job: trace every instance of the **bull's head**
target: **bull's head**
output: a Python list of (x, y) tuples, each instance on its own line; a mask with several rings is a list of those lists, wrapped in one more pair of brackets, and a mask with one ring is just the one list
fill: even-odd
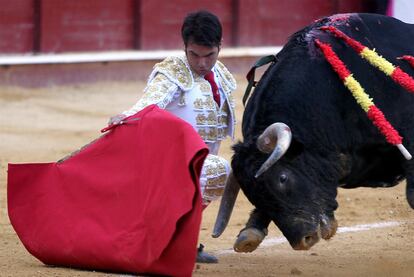
[(298, 142), (292, 142), (292, 135), (289, 127), (282, 123), (275, 123), (267, 127), (254, 143), (240, 143), (234, 147), (235, 153), (232, 163), (235, 178), (230, 178), (222, 200), (225, 205), (220, 209), (213, 236), (218, 236), (224, 229), (231, 212), (239, 186), (242, 188), (247, 197), (256, 207), (260, 211), (273, 220), (288, 240), (293, 248), (299, 250), (307, 250), (322, 238), (327, 240), (335, 234), (337, 226), (334, 216), (334, 212), (337, 207), (336, 196), (336, 187), (324, 171), (329, 169), (320, 166), (324, 164), (318, 161), (319, 157), (309, 153), (302, 148)]

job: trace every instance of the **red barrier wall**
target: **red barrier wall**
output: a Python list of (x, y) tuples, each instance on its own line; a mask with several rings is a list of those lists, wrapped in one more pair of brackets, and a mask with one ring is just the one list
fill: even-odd
[(140, 49), (144, 50), (161, 49), (177, 49), (182, 47), (180, 32), (183, 17), (189, 12), (201, 9), (207, 9), (218, 15), (222, 21), (224, 34), (223, 47), (281, 45), (286, 41), (288, 36), (318, 18), (341, 12), (355, 12), (364, 11), (364, 3), (370, 1), (350, 0), (223, 0), (218, 1), (204, 0), (195, 1), (191, 0), (98, 0), (0, 0), (0, 53), (51, 52), (66, 52)]
[(0, 53), (17, 53), (32, 52), (34, 47), (34, 41), (33, 37), (34, 33), (34, 1), (28, 0), (16, 0), (12, 1), (0, 0)]
[(223, 27), (223, 38), (224, 46), (229, 46), (231, 41), (232, 9), (232, 0), (222, 0), (218, 1), (204, 0), (193, 1), (193, 0), (170, 1), (156, 0), (150, 1), (141, 1), (141, 49), (177, 49), (182, 47), (182, 43), (180, 31), (183, 19), (187, 13), (201, 9), (206, 9), (216, 14), (221, 20)]
[(133, 34), (134, 29), (133, 0), (114, 1), (112, 0), (102, 0), (98, 1), (88, 0), (77, 1), (57, 0), (43, 0), (41, 3), (41, 12), (42, 16), (41, 25), (41, 41), (40, 52), (47, 52), (85, 51), (116, 50), (131, 49), (134, 47)]

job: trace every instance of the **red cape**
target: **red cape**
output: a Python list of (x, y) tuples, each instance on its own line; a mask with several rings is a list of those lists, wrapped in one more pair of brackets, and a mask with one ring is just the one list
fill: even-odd
[(100, 270), (185, 276), (191, 275), (195, 261), (197, 243), (201, 219), (201, 198), (198, 181), (201, 168), (208, 151), (203, 141), (188, 123), (153, 105), (128, 118), (124, 124), (115, 126), (105, 135), (83, 149), (79, 153), (60, 163), (8, 164), (8, 210), (11, 223), (27, 250), (45, 264)]

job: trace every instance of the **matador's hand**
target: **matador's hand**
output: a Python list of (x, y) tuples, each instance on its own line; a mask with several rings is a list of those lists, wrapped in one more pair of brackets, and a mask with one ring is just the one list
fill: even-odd
[(119, 115), (116, 115), (110, 118), (108, 122), (108, 125), (115, 125), (120, 124), (123, 119), (126, 118), (126, 115), (122, 114), (117, 114)]

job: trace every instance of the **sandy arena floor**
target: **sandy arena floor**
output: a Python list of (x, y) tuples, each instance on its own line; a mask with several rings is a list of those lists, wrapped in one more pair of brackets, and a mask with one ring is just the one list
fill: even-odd
[[(405, 199), (405, 183), (394, 188), (386, 189), (366, 189), (340, 190), (338, 198), (340, 205), (336, 215), (340, 228), (337, 234), (329, 241), (322, 241), (308, 251), (294, 251), (282, 238), (281, 234), (275, 226), (270, 227), (268, 238), (258, 250), (249, 254), (239, 254), (231, 250), (234, 239), (244, 224), (252, 207), (243, 195), (239, 196), (229, 226), (220, 238), (216, 239), (211, 238), (211, 232), (219, 203), (214, 203), (204, 212), (200, 240), (208, 250), (218, 255), (221, 263), (213, 265), (200, 264), (195, 267), (193, 276), (288, 276), (292, 275), (311, 276), (414, 276), (414, 211), (410, 209)], [(99, 136), (99, 130), (105, 125), (109, 117), (131, 106), (139, 96), (144, 86), (144, 82), (130, 83), (104, 83), (63, 87), (52, 87), (45, 89), (1, 88), (0, 95), (0, 276), (121, 276), (117, 274), (85, 271), (74, 269), (47, 267), (29, 254), (20, 242), (9, 222), (6, 201), (7, 163), (55, 161)], [(238, 117), (240, 120), (243, 108), (240, 102), (246, 82), (239, 77), (239, 88), (235, 95), (238, 100)], [(231, 157), (230, 140), (222, 146), (222, 153), (227, 159)]]

